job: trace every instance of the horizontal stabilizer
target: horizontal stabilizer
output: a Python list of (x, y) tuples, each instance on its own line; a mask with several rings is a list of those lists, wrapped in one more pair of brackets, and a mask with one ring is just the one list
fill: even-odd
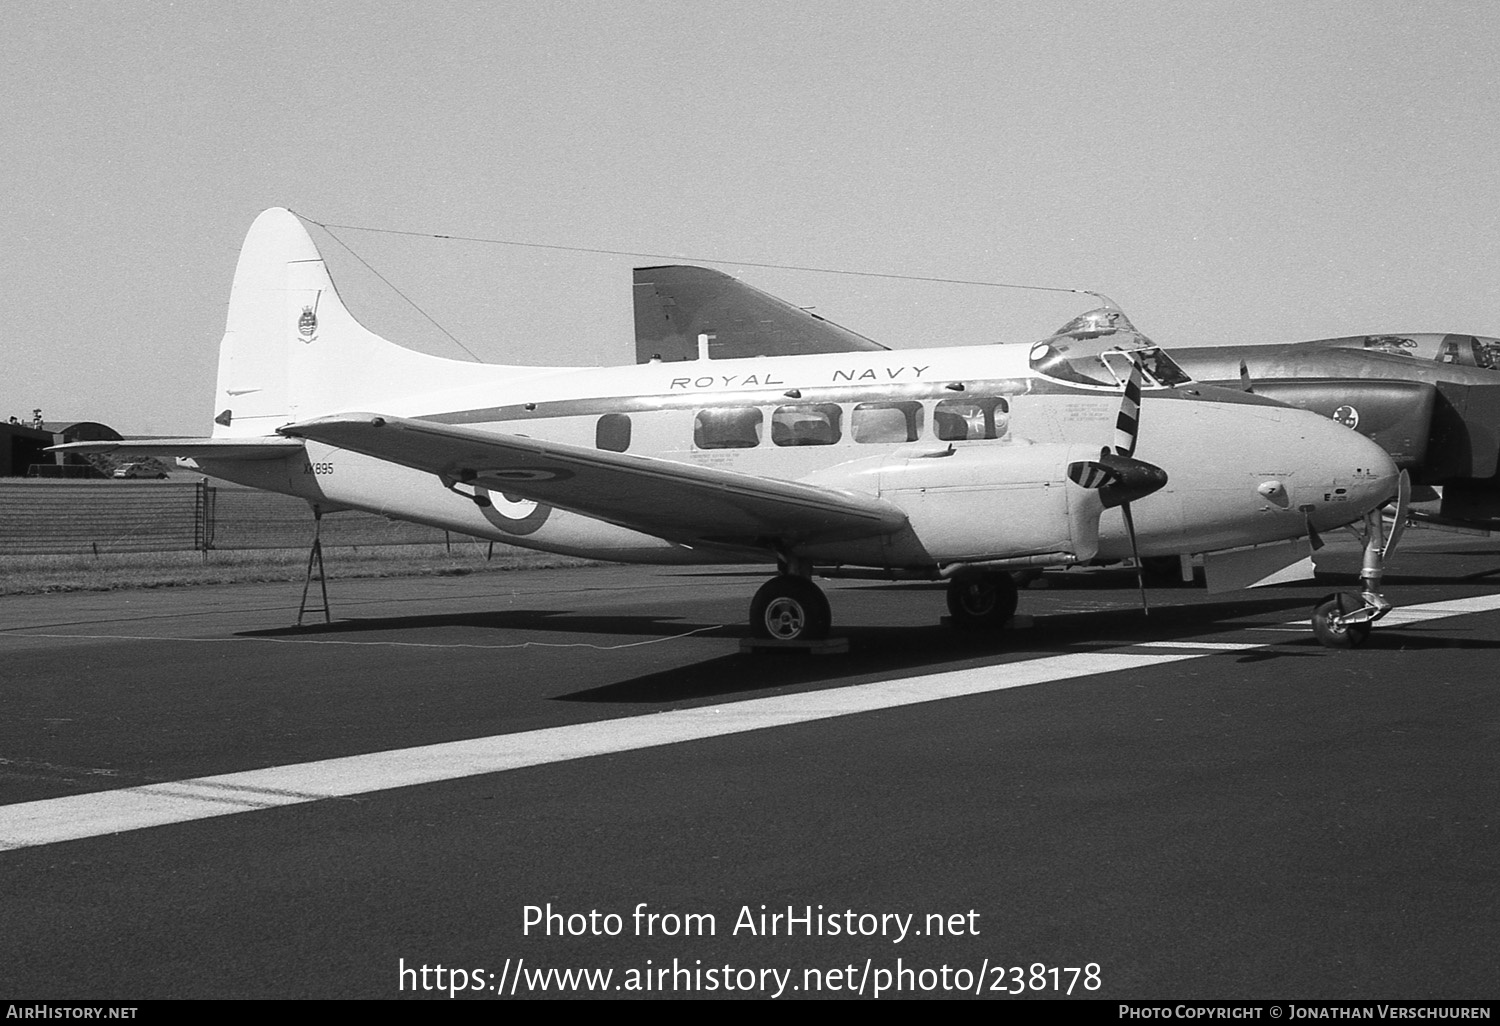
[(274, 436), (257, 438), (159, 438), (111, 441), (77, 442), (52, 447), (48, 450), (84, 455), (95, 454), (165, 458), (175, 457), (222, 460), (260, 460), (282, 458), (299, 453), (304, 448), (300, 440)]
[(368, 414), (348, 414), (302, 422), (279, 429), (289, 436), (307, 438), (437, 475), (449, 487), (480, 487), (547, 504), (675, 542), (739, 546), (780, 551), (802, 544), (873, 537), (894, 533), (908, 524), (905, 512), (875, 496), (660, 459), (419, 420)]
[(711, 334), (708, 357), (715, 359), (849, 352), (884, 351), (885, 346), (720, 272), (687, 264), (633, 269), (637, 362), (698, 360), (698, 334)]

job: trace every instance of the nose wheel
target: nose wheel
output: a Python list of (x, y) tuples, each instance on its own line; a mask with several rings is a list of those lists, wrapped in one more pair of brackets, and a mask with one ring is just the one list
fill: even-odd
[[(1315, 638), (1326, 647), (1346, 649), (1359, 647), (1367, 641), (1374, 622), (1385, 616), (1394, 607), (1379, 591), (1385, 562), (1399, 537), (1404, 501), (1398, 504), (1397, 526), (1388, 539), (1384, 535), (1384, 524), (1381, 513), (1378, 509), (1365, 515), (1362, 528), (1353, 528), (1365, 548), (1360, 578), (1364, 588), (1358, 596), (1347, 592), (1328, 596), (1314, 608), (1311, 623)], [(1402, 485), (1404, 489), (1408, 487), (1403, 473)]]
[(1330, 596), (1316, 606), (1311, 621), (1314, 634), (1319, 642), (1326, 647), (1343, 649), (1360, 647), (1367, 640), (1372, 628), (1372, 620), (1366, 613), (1366, 605), (1362, 597), (1348, 592)]
[(768, 580), (756, 593), (750, 607), (749, 626), (754, 637), (779, 641), (815, 641), (825, 639), (831, 628), (831, 611), (824, 593), (807, 578), (786, 574)]

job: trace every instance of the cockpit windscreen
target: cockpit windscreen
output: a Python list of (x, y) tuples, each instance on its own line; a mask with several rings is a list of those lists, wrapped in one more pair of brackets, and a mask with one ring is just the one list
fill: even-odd
[(1191, 378), (1162, 349), (1136, 330), (1122, 312), (1111, 308), (1100, 308), (1084, 314), (1067, 323), (1052, 336), (1033, 345), (1029, 365), (1038, 373), (1058, 380), (1095, 387), (1119, 388), (1129, 376), (1131, 363), (1139, 365), (1143, 373), (1143, 388), (1171, 388), (1190, 382)]

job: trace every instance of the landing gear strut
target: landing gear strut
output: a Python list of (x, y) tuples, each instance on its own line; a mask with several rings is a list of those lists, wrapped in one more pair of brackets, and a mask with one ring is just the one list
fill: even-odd
[(1387, 614), (1394, 607), (1379, 592), (1385, 558), (1393, 548), (1396, 532), (1389, 543), (1384, 539), (1382, 512), (1376, 510), (1365, 514), (1362, 528), (1355, 529), (1365, 548), (1361, 572), (1362, 592), (1357, 596), (1347, 592), (1328, 596), (1315, 607), (1312, 618), (1312, 628), (1319, 642), (1327, 647), (1340, 648), (1360, 647), (1368, 638), (1373, 623)]
[(782, 574), (766, 582), (756, 593), (750, 607), (749, 626), (754, 637), (782, 641), (816, 641), (826, 638), (831, 628), (831, 611), (824, 593), (808, 578), (791, 574)]
[(1012, 618), (1017, 608), (1018, 594), (1016, 583), (1009, 574), (1000, 571), (962, 576), (950, 582), (947, 593), (947, 603), (954, 625), (964, 630), (997, 630), (1005, 626)]

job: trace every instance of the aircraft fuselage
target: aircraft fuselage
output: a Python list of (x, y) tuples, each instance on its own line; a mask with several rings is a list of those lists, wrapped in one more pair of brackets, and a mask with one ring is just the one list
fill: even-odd
[[(1062, 474), (1070, 459), (1088, 459), (1109, 443), (1120, 401), (1119, 388), (1057, 380), (1034, 372), (1026, 344), (643, 364), (615, 368), (542, 369), (455, 364), (467, 381), (460, 387), (382, 403), (384, 413), (874, 494), (908, 511), (917, 539), (843, 544), (806, 553), (817, 562), (913, 567), (985, 558), (1004, 541), (1014, 552), (1018, 535), (1034, 534), (1021, 548), (1043, 557), (1070, 549), (1062, 527), (1070, 498)], [(1203, 551), (1277, 540), (1351, 521), (1390, 480), (1378, 450), (1339, 424), (1244, 393), (1193, 385), (1149, 388), (1143, 393), (1138, 456), (1166, 470), (1168, 485), (1134, 503), (1135, 526), (1142, 555)], [(706, 562), (758, 558), (739, 549), (687, 546), (494, 491), (487, 509), (445, 488), (434, 475), (308, 440), (304, 459), (257, 463), (200, 461), (207, 472), (255, 486), (295, 494), (328, 508), (358, 508), (531, 548), (621, 561)], [(1111, 509), (1100, 520), (1098, 559), (1123, 559), (1130, 550), (1120, 510)]]

